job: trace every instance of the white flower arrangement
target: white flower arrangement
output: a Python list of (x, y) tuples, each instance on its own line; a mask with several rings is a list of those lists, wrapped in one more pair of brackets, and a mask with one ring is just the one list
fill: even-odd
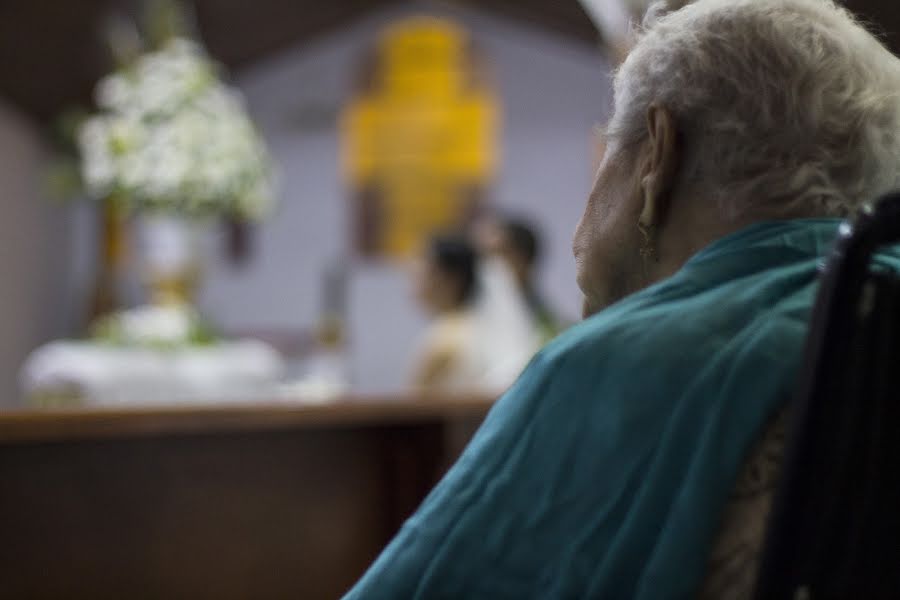
[(219, 80), (216, 66), (197, 43), (178, 37), (170, 39), (160, 50), (142, 55), (132, 65), (101, 80), (94, 92), (101, 111), (85, 121), (78, 130), (78, 142), (81, 158), (81, 176), (89, 194), (99, 198), (114, 194), (133, 210), (154, 210), (193, 216), (224, 214), (250, 220), (260, 219), (272, 208), (274, 194), (269, 154), (248, 115), (240, 95)]
[(118, 311), (100, 318), (92, 326), (92, 336), (95, 342), (124, 347), (140, 347), (161, 349), (211, 345), (216, 343), (216, 337), (203, 320), (196, 309), (186, 304), (169, 304), (167, 305), (146, 305), (127, 310)]

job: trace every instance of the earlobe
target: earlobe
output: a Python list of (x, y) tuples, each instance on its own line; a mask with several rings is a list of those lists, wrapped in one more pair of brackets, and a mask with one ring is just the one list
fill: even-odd
[(640, 224), (646, 228), (651, 228), (656, 225), (657, 217), (657, 204), (658, 198), (656, 192), (656, 177), (654, 173), (649, 173), (641, 179), (641, 191), (643, 203), (639, 219)]

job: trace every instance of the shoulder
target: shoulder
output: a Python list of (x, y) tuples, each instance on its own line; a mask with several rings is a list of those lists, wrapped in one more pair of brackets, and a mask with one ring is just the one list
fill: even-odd
[(575, 325), (548, 345), (534, 362), (532, 368), (543, 373), (545, 379), (561, 378), (570, 381), (580, 381), (594, 388), (602, 383), (606, 389), (642, 388), (646, 384), (675, 384), (715, 363), (754, 368), (761, 363), (779, 363), (776, 367), (789, 369), (799, 362), (815, 289), (798, 288), (786, 291), (774, 301), (770, 295), (757, 296), (750, 290), (736, 286), (727, 289), (703, 290), (679, 284), (642, 292)]

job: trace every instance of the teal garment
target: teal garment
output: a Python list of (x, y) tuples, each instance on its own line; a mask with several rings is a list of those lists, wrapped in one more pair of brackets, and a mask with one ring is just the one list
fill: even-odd
[[(707, 557), (724, 507), (746, 454), (766, 423), (792, 395), (803, 351), (807, 324), (817, 287), (817, 267), (837, 232), (838, 220), (815, 219), (758, 224), (718, 241), (697, 254), (675, 276), (627, 298), (567, 331), (539, 354), (513, 387), (499, 400), (466, 451), (346, 598), (352, 599), (529, 598), (689, 598), (696, 591), (705, 573)], [(880, 257), (891, 267), (900, 267), (897, 253)]]

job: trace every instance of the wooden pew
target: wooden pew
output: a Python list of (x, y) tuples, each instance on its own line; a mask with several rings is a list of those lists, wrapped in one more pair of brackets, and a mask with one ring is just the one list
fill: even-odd
[(337, 598), (356, 580), (461, 450), (448, 441), (447, 430), (479, 422), (491, 405), (491, 398), (395, 398), (349, 399), (326, 405), (289, 404), (19, 412), (0, 413), (0, 598)]

